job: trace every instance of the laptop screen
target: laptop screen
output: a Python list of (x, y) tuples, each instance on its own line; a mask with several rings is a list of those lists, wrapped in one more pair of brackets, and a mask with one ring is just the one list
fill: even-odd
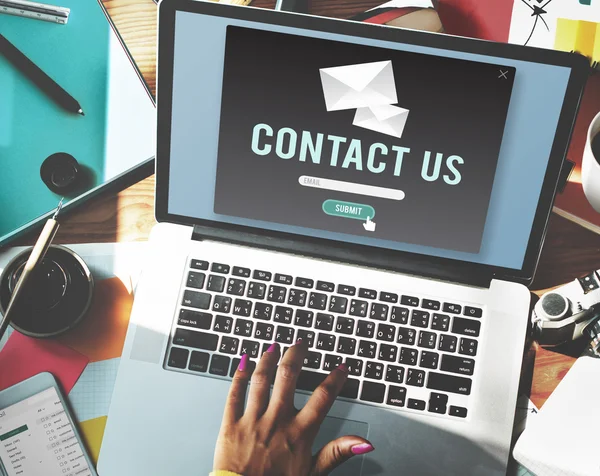
[(571, 70), (565, 67), (483, 55), (184, 12), (176, 12), (168, 208), (170, 214), (446, 258), (513, 269), (522, 267)]

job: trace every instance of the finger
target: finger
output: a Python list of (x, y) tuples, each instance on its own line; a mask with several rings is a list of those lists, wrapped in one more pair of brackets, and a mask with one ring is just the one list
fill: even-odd
[(308, 351), (308, 344), (299, 339), (296, 344), (288, 349), (278, 367), (272, 394), (270, 407), (276, 412), (282, 409), (293, 409), (294, 395), (299, 374)]
[(246, 409), (246, 415), (252, 418), (256, 419), (263, 415), (268, 406), (270, 390), (280, 353), (279, 344), (273, 343), (262, 356), (252, 376)]
[(251, 363), (247, 354), (244, 354), (241, 359), (232, 381), (226, 403), (224, 412), (223, 421), (230, 423), (237, 421), (244, 414), (244, 406), (248, 384), (250, 377), (250, 365)]
[(369, 441), (357, 436), (343, 436), (326, 444), (313, 458), (313, 464), (311, 476), (326, 476), (340, 465), (355, 455), (359, 455), (371, 452), (374, 448)]
[(329, 374), (321, 384), (317, 387), (304, 407), (297, 416), (297, 421), (301, 428), (312, 428), (317, 430), (339, 394), (345, 383), (348, 375), (348, 369), (345, 363), (340, 365)]

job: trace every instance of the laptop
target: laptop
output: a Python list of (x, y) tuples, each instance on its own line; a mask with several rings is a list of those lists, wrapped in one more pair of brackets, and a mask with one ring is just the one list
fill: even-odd
[(334, 475), (500, 475), (506, 472), (530, 303), (529, 285), (534, 274), (587, 71), (587, 62), (578, 55), (252, 8), (185, 0), (162, 1), (159, 13), (156, 217), (160, 223), (152, 230), (147, 264), (138, 285), (99, 460), (99, 473), (106, 476), (201, 475), (212, 471), (213, 451), (231, 378), (244, 352), (255, 362), (274, 340), (285, 349), (301, 337), (310, 345), (294, 401), (300, 409), (326, 374), (345, 360), (350, 370), (348, 381), (324, 422), (314, 448), (344, 433), (368, 437), (376, 451), (349, 460)]

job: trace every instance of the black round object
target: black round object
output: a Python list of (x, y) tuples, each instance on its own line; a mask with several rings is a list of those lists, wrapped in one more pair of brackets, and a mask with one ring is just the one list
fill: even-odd
[(560, 317), (564, 315), (568, 308), (568, 303), (565, 297), (557, 293), (548, 293), (543, 297), (542, 302), (542, 307), (543, 309), (549, 317)]
[[(11, 326), (20, 332), (31, 337), (51, 337), (64, 333), (79, 323), (86, 313), (91, 303), (94, 284), (91, 273), (81, 258), (69, 249), (58, 245), (51, 245), (48, 250), (43, 261), (36, 267), (11, 314)], [(0, 311), (4, 313), (26, 262), (32, 250), (27, 249), (15, 257), (8, 265), (0, 277)]]
[(50, 190), (55, 193), (61, 195), (68, 194), (77, 187), (80, 176), (80, 166), (76, 159), (71, 155), (63, 152), (59, 152), (51, 155), (45, 159), (40, 168), (40, 175), (43, 181)]

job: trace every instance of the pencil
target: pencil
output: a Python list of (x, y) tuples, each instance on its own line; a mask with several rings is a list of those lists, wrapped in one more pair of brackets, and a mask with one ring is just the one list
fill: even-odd
[(49, 97), (53, 100), (66, 111), (83, 115), (85, 115), (78, 101), (74, 98), (28, 58), (4, 36), (0, 33), (0, 53)]

